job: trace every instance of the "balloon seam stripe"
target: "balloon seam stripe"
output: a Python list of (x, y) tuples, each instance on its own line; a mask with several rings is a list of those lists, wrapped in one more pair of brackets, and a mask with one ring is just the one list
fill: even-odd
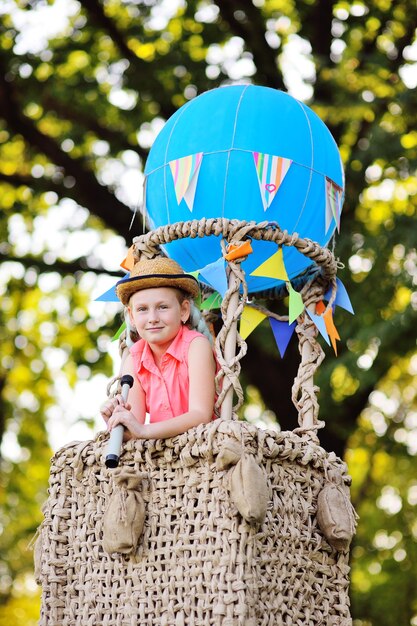
[(248, 84), (243, 90), (240, 95), (238, 103), (236, 109), (233, 130), (231, 143), (231, 147), (229, 151), (227, 151), (227, 159), (225, 175), (223, 192), (222, 211), (222, 217), (224, 217), (224, 213), (226, 197), (227, 187), (228, 175), (230, 160), (230, 153), (234, 146), (239, 111), (241, 104), (243, 98), (245, 93), (249, 86)]
[(310, 175), (308, 185), (305, 196), (303, 205), (301, 210), (299, 213), (298, 218), (292, 230), (295, 231), (297, 227), (304, 212), (311, 186), (314, 161), (314, 143), (313, 138), (310, 121), (303, 105), (297, 100), (296, 102), (299, 104), (307, 121), (309, 132), (311, 147), (311, 162), (309, 170), (310, 170)]

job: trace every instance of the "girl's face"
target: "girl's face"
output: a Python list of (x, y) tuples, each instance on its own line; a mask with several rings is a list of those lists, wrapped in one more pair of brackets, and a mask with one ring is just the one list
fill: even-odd
[(149, 343), (151, 347), (166, 350), (172, 342), (180, 329), (182, 323), (188, 320), (190, 313), (190, 302), (186, 299), (182, 299), (179, 291), (169, 287), (159, 287), (141, 290), (133, 294), (130, 300), (128, 308), (130, 319), (141, 337)]

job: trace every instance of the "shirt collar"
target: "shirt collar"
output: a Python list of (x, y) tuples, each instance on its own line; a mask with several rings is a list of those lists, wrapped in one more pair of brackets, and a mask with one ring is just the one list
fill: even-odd
[(180, 350), (182, 339), (184, 333), (185, 325), (181, 324), (179, 331), (171, 344), (165, 352), (179, 361), (181, 360), (180, 354)]
[[(174, 339), (168, 348), (165, 354), (167, 354), (179, 361), (181, 360), (181, 345), (182, 339), (184, 332), (185, 325), (182, 324), (179, 331)], [(147, 341), (143, 341), (144, 346), (140, 357), (140, 363), (149, 370), (157, 369), (154, 358), (153, 353)]]

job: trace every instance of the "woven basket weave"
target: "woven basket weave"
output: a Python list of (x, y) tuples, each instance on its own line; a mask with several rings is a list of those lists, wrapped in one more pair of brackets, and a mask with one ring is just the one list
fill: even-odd
[[(93, 441), (70, 445), (60, 450), (52, 460), (48, 501), (44, 505), (45, 517), (38, 540), (38, 580), (42, 586), (41, 626), (134, 626), (138, 625), (183, 626), (226, 626), (309, 625), (346, 626), (351, 624), (348, 593), (348, 553), (339, 553), (328, 544), (316, 523), (317, 497), (325, 482), (327, 469), (338, 471), (348, 483), (345, 464), (310, 439), (291, 432), (274, 433), (242, 422), (218, 420), (168, 440), (128, 442), (123, 449), (121, 464), (145, 473), (142, 495), (146, 508), (145, 525), (135, 555), (109, 555), (103, 549), (103, 515), (113, 488), (112, 470), (105, 467), (104, 459), (107, 435), (101, 434)], [(246, 450), (266, 472), (269, 497), (266, 519), (259, 528), (242, 519), (232, 500), (229, 488), (231, 469), (216, 470), (216, 458), (223, 444), (231, 439), (243, 443)]]

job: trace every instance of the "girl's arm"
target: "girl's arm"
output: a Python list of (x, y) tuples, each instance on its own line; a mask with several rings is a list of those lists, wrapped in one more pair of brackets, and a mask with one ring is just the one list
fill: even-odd
[(146, 405), (145, 394), (141, 385), (135, 373), (133, 361), (131, 354), (129, 353), (124, 361), (121, 376), (128, 374), (132, 376), (134, 383), (129, 392), (128, 400), (125, 406), (129, 405), (129, 409), (138, 423), (142, 425), (145, 421), (146, 415)]
[(149, 439), (168, 438), (176, 436), (201, 423), (208, 423), (212, 418), (214, 408), (215, 390), (215, 361), (210, 343), (207, 338), (199, 337), (191, 342), (188, 355), (189, 381), (189, 408), (188, 412), (168, 420), (144, 425), (133, 421), (122, 407), (117, 407), (109, 423), (110, 429), (118, 423), (123, 423), (131, 432), (133, 437)]
[(124, 437), (124, 441), (132, 437), (132, 429), (134, 425), (138, 424), (140, 425), (144, 423), (146, 416), (146, 406), (145, 395), (141, 385), (135, 374), (132, 357), (129, 353), (122, 364), (121, 372), (121, 376), (128, 374), (132, 376), (134, 382), (129, 392), (128, 399), (124, 404), (121, 394), (116, 395), (115, 397), (107, 401), (101, 408), (101, 413), (106, 422), (109, 429), (111, 429), (112, 417), (117, 412), (122, 411), (129, 414), (129, 419), (130, 425), (124, 424), (127, 430)]

